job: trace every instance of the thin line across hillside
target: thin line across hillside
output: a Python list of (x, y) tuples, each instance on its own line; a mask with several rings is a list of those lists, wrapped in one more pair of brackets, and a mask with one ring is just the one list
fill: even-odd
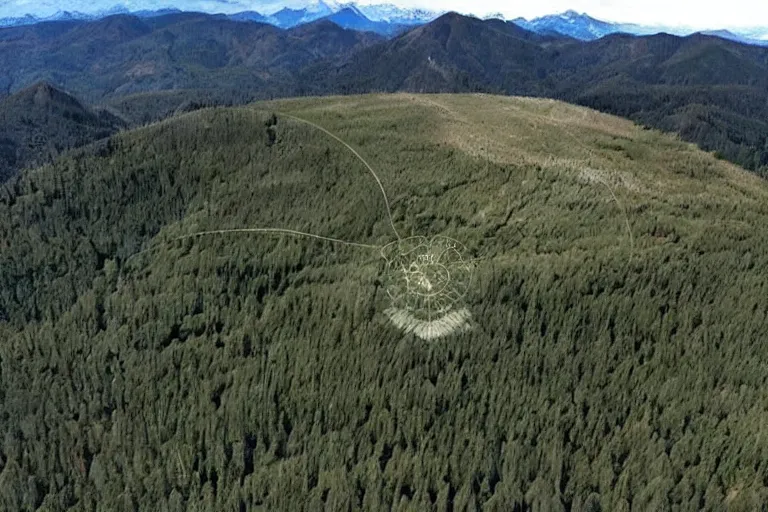
[(284, 234), (301, 237), (306, 237), (354, 247), (358, 247), (368, 249), (380, 249), (380, 246), (349, 241), (285, 228), (234, 228), (232, 229), (208, 230), (179, 236), (167, 241), (140, 251), (128, 257), (126, 263), (141, 255), (158, 249), (165, 246), (170, 243), (187, 239), (218, 234), (252, 233), (271, 234)]
[(379, 249), (380, 246), (355, 242), (347, 241), (330, 237), (289, 229), (281, 228), (234, 228), (232, 229), (227, 229), (203, 231), (177, 237), (171, 240), (171, 242), (202, 236), (217, 234), (246, 233), (266, 233), (285, 234), (312, 238), (350, 246), (375, 249)]
[(399, 241), (401, 237), (395, 226), (388, 197), (382, 183), (377, 174), (367, 161), (350, 145), (342, 139), (325, 128), (313, 122), (291, 114), (280, 112), (280, 115), (305, 123), (319, 130), (328, 135), (342, 144), (348, 149), (364, 164), (376, 181), (382, 194), (385, 204), (391, 227)]

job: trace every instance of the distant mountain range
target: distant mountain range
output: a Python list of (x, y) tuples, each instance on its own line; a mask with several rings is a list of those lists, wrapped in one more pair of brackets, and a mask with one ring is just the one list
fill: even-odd
[(585, 14), (580, 14), (572, 10), (560, 14), (550, 15), (533, 19), (529, 21), (524, 18), (517, 18), (510, 21), (513, 23), (528, 30), (541, 34), (554, 34), (565, 35), (577, 39), (587, 41), (598, 39), (612, 33), (623, 32), (617, 25), (592, 18)]
[(218, 96), (247, 100), (256, 97), (284, 96), (295, 89), (295, 74), (310, 64), (327, 59), (343, 59), (365, 46), (380, 42), (384, 38), (372, 33), (344, 29), (329, 20), (320, 20), (285, 30), (268, 24), (236, 22), (225, 17), (195, 13), (173, 13), (149, 18), (120, 14), (92, 21), (61, 21), (0, 29), (0, 93), (13, 93), (38, 81), (47, 81), (74, 93), (89, 103), (140, 93), (186, 89), (216, 91)]
[[(266, 23), (285, 29), (291, 28), (326, 18), (345, 28), (361, 31), (368, 31), (390, 36), (400, 32), (405, 28), (425, 24), (441, 15), (444, 11), (429, 11), (421, 9), (406, 9), (390, 4), (368, 5), (357, 5), (353, 3), (342, 4), (330, 1), (315, 0), (300, 8), (284, 7), (274, 11), (266, 10), (262, 12), (254, 10), (247, 10), (229, 13), (224, 12), (225, 8), (231, 9), (231, 5), (215, 3), (205, 4), (205, 8), (192, 10), (172, 8), (131, 10), (123, 6), (117, 6), (93, 12), (69, 11), (59, 11), (46, 17), (27, 13), (25, 15), (0, 18), (0, 27), (28, 25), (48, 21), (94, 20), (117, 14), (130, 14), (143, 18), (148, 18), (182, 12), (203, 12), (217, 14), (232, 20)], [(217, 7), (221, 8), (222, 12), (217, 11)]]
[(648, 26), (633, 24), (612, 23), (596, 19), (584, 13), (569, 10), (564, 13), (544, 16), (529, 21), (524, 18), (515, 18), (512, 22), (528, 30), (541, 34), (557, 34), (564, 35), (585, 41), (592, 41), (616, 33), (624, 33), (636, 35), (648, 35), (664, 33), (682, 36), (693, 34), (698, 32), (751, 45), (768, 46), (768, 28), (763, 29), (755, 28), (742, 31), (717, 30), (697, 31), (691, 28), (667, 26)]
[[(104, 106), (133, 126), (206, 105), (239, 104), (262, 98), (371, 92), (479, 92), (556, 98), (629, 118), (648, 126), (677, 132), (684, 138), (750, 169), (768, 173), (768, 49), (703, 34), (680, 37), (668, 34), (641, 36), (613, 33), (588, 42), (543, 27), (540, 34), (499, 19), (484, 20), (448, 13), (422, 26), (399, 26), (402, 33), (383, 35), (342, 28), (339, 24), (374, 23), (357, 9), (346, 8), (317, 20), (284, 30), (269, 24), (237, 21), (223, 15), (175, 12), (149, 17), (120, 14), (92, 21), (69, 20), (0, 29), (0, 95), (11, 95), (39, 81), (46, 81), (91, 104)], [(597, 38), (601, 26), (594, 23), (591, 34)], [(8, 157), (21, 161), (16, 151), (7, 150)]]
[[(267, 1), (258, 2), (259, 9), (236, 10), (240, 6), (253, 6), (252, 1), (247, 4), (232, 0), (214, 0), (198, 3), (186, 1), (183, 8), (155, 8), (148, 2), (144, 8), (129, 8), (121, 4), (98, 9), (98, 2), (79, 5), (79, 10), (60, 11), (44, 16), (24, 11), (15, 16), (0, 17), (0, 27), (35, 24), (44, 21), (93, 20), (116, 14), (131, 14), (144, 18), (154, 17), (176, 12), (191, 11), (219, 14), (233, 20), (265, 23), (286, 29), (323, 19), (328, 19), (345, 28), (361, 31), (368, 31), (391, 37), (410, 27), (426, 24), (446, 12), (439, 10), (407, 9), (391, 4), (359, 5), (353, 2), (341, 3), (331, 0), (310, 0), (299, 7), (294, 4), (289, 6)], [(603, 21), (573, 10), (545, 16), (529, 20), (522, 18), (506, 20), (502, 14), (489, 15), (484, 19), (499, 19), (513, 23), (535, 33), (546, 35), (563, 35), (584, 41), (591, 41), (615, 33), (625, 33), (637, 35), (650, 35), (658, 33), (666, 33), (683, 36), (698, 32), (692, 28), (669, 26), (651, 26)], [(755, 27), (750, 29), (730, 30), (708, 30), (699, 32), (746, 44), (768, 46), (768, 28)], [(7, 8), (0, 8), (0, 12), (11, 12)], [(44, 1), (36, 9), (44, 9)], [(144, 5), (133, 1), (132, 5)], [(77, 1), (69, 4), (78, 6)]]

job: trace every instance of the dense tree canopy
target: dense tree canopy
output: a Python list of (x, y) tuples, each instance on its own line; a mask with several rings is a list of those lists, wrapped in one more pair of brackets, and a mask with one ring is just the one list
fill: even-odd
[[(767, 375), (766, 324), (768, 187), (762, 180), (689, 145), (609, 116), (548, 100), (476, 96), (397, 95), (295, 100), (196, 111), (71, 152), (8, 183), (0, 191), (0, 510), (518, 510), (760, 510), (768, 500)], [(382, 314), (388, 299), (380, 286), (384, 266), (377, 251), (288, 235), (217, 235), (173, 241), (175, 237), (204, 230), (243, 227), (284, 227), (378, 246), (393, 240), (380, 191), (363, 165), (332, 138), (282, 113), (301, 115), (339, 134), (374, 165), (392, 202), (395, 225), (405, 235), (447, 235), (463, 241), (478, 264), (467, 300), (474, 326), (467, 332), (428, 342), (398, 331)]]

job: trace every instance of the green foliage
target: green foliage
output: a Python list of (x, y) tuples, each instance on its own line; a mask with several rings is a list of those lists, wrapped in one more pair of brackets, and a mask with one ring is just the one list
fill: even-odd
[(768, 111), (765, 88), (761, 86), (723, 86), (713, 87), (701, 86), (661, 85), (649, 87), (638, 94), (636, 84), (620, 84), (610, 82), (594, 88), (587, 93), (571, 99), (581, 104), (607, 112), (627, 117), (647, 126), (678, 133), (682, 139), (695, 143), (707, 151), (714, 151), (718, 158), (730, 161), (760, 174), (759, 170), (768, 164)]
[(40, 83), (32, 86), (0, 101), (0, 183), (4, 182), (25, 167), (35, 167), (51, 161), (63, 151), (72, 147), (83, 145), (110, 136), (126, 124), (106, 111), (97, 111), (85, 107), (73, 97), (45, 83)]
[(177, 13), (144, 20), (130, 15), (116, 15), (89, 22), (54, 22), (0, 29), (0, 66), (8, 76), (0, 78), (0, 87), (10, 92), (42, 80), (49, 81), (74, 93), (89, 103), (101, 102), (104, 97), (116, 97), (151, 91), (170, 91), (182, 89), (213, 91), (225, 90), (233, 94), (285, 95), (294, 89), (293, 77), (296, 71), (319, 60), (343, 58), (356, 49), (378, 42), (381, 37), (368, 33), (346, 31), (333, 24), (284, 30), (262, 23), (243, 23), (200, 13)]
[[(80, 149), (15, 179), (0, 197), (0, 504), (2, 510), (703, 510), (755, 510), (768, 500), (768, 440), (763, 434), (766, 418), (766, 266), (768, 187), (760, 180), (670, 137), (633, 128), (622, 138), (607, 134), (607, 117), (586, 126), (582, 108), (527, 100), (478, 96), (430, 97), (431, 105), (411, 96), (368, 96), (261, 103), (251, 108), (204, 109), (110, 138), (109, 144)], [(479, 260), (468, 302), (477, 321), (472, 331), (427, 343), (402, 334), (386, 321), (377, 252), (314, 240), (270, 235), (225, 235), (171, 242), (174, 237), (201, 230), (242, 227), (284, 227), (378, 245), (393, 239), (378, 188), (362, 165), (331, 138), (280, 115), (281, 110), (308, 118), (339, 134), (375, 165), (391, 199), (395, 222), (404, 236), (444, 234), (462, 240)], [(584, 179), (587, 167), (624, 177), (614, 192), (627, 209), (636, 244), (629, 246), (620, 209), (604, 187)], [(453, 132), (477, 136), (473, 146), (452, 138)]]

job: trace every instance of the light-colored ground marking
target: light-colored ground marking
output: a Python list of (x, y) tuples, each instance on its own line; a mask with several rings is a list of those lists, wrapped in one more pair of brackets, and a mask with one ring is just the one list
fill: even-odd
[(424, 339), (432, 339), (468, 328), (471, 315), (463, 305), (463, 300), (470, 287), (475, 263), (468, 257), (466, 248), (459, 241), (443, 236), (427, 237), (417, 236), (390, 243), (381, 249), (381, 254), (387, 263), (385, 290), (392, 304), (385, 312), (394, 324), (407, 332), (411, 332)]
[(290, 114), (280, 113), (281, 115), (309, 125), (323, 132), (338, 141), (348, 149), (364, 164), (376, 181), (382, 194), (385, 204), (391, 227), (397, 238), (401, 238), (395, 226), (389, 201), (383, 185), (377, 174), (367, 161), (350, 145), (339, 137), (323, 127), (310, 121)]
[[(234, 234), (273, 234), (306, 237), (366, 249), (378, 249), (386, 262), (385, 289), (391, 305), (383, 312), (394, 325), (407, 333), (411, 333), (425, 340), (432, 340), (459, 331), (469, 329), (471, 314), (461, 303), (470, 285), (475, 262), (466, 256), (466, 248), (459, 242), (447, 237), (437, 236), (430, 239), (419, 237), (401, 238), (395, 226), (389, 201), (383, 185), (376, 172), (352, 146), (322, 126), (294, 115), (284, 113), (280, 115), (309, 125), (325, 133), (348, 148), (365, 166), (376, 181), (383, 197), (392, 230), (397, 240), (383, 246), (355, 242), (284, 228), (239, 228), (202, 231), (175, 237), (170, 242), (206, 236)], [(128, 260), (141, 254), (159, 247), (155, 246), (131, 256)]]

